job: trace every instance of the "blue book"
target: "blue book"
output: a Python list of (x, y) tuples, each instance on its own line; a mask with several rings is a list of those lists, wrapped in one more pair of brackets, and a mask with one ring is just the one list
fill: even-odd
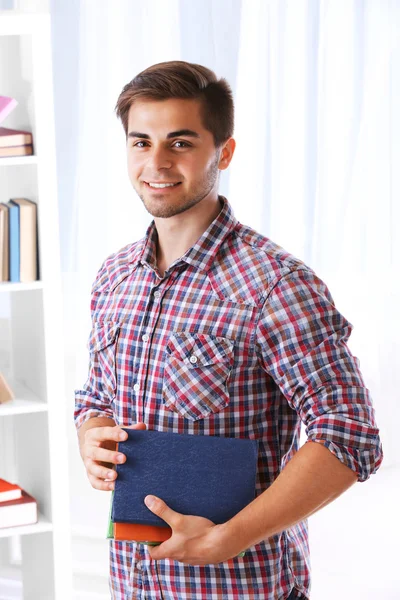
[(201, 516), (209, 519), (217, 524), (226, 522), (251, 502), (255, 497), (258, 450), (258, 441), (249, 439), (220, 437), (215, 436), (180, 434), (147, 430), (124, 429), (128, 434), (128, 440), (118, 443), (118, 450), (127, 456), (125, 463), (116, 466), (118, 476), (116, 480), (112, 508), (112, 521), (116, 523), (133, 523), (146, 525), (167, 526), (166, 522), (149, 510), (143, 502), (146, 495), (151, 494), (160, 497), (172, 509), (183, 514)]
[(4, 204), (9, 207), (9, 281), (14, 282), (20, 282), (20, 210), (19, 205), (11, 200)]

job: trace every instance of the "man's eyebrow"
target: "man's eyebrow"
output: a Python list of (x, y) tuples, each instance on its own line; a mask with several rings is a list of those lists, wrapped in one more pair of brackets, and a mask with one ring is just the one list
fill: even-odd
[[(200, 138), (200, 135), (196, 132), (192, 130), (188, 129), (183, 129), (168, 133), (166, 137), (169, 139), (176, 137), (180, 137), (182, 136)], [(150, 139), (150, 136), (148, 134), (142, 133), (135, 131), (130, 131), (127, 137), (131, 137), (145, 139)]]

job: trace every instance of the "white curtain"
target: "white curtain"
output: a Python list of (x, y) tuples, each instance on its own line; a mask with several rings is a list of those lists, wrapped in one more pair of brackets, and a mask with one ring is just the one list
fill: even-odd
[[(73, 414), (73, 388), (81, 386), (86, 377), (88, 356), (85, 345), (89, 329), (89, 291), (97, 270), (106, 256), (142, 236), (151, 219), (131, 187), (126, 169), (124, 132), (113, 111), (120, 89), (141, 70), (156, 62), (178, 59), (205, 64), (230, 82), (235, 95), (237, 148), (229, 170), (222, 175), (220, 192), (228, 197), (239, 220), (257, 229), (306, 262), (328, 284), (339, 309), (355, 326), (349, 345), (360, 361), (365, 380), (372, 392), (385, 452), (384, 469), (400, 463), (397, 427), (400, 417), (398, 398), (399, 375), (400, 237), (400, 4), (398, 0), (118, 0), (72, 0), (68, 3), (52, 0), (51, 7), (53, 26), (57, 145), (65, 298), (65, 322), (68, 387)], [(83, 515), (79, 527), (97, 530), (105, 525), (106, 502), (101, 494), (89, 491), (77, 451), (75, 432), (71, 424), (72, 471), (83, 496), (73, 500)], [(94, 496), (100, 508), (91, 512)]]

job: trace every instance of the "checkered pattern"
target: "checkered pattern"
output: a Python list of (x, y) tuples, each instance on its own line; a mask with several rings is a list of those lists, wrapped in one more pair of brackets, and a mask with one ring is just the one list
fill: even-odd
[[(92, 328), (89, 339), (90, 364), (87, 382), (76, 393), (75, 425), (78, 429), (89, 417), (110, 416), (122, 427), (143, 420), (149, 429), (193, 434), (251, 438), (260, 440), (256, 495), (261, 494), (274, 480), (299, 447), (300, 423), (305, 423), (308, 439), (323, 444), (341, 461), (357, 473), (360, 482), (376, 471), (382, 460), (382, 450), (369, 393), (363, 381), (358, 362), (345, 345), (353, 327), (336, 309), (327, 287), (311, 269), (266, 238), (237, 221), (227, 200), (220, 196), (222, 211), (194, 246), (171, 265), (162, 279), (156, 268), (156, 231), (153, 222), (143, 239), (122, 249), (105, 260), (93, 284), (91, 300)], [(284, 600), (295, 585), (299, 598), (310, 598), (310, 570), (307, 523), (303, 522), (248, 549), (244, 557), (209, 566), (188, 566), (172, 560), (152, 561), (144, 545), (110, 541), (111, 574), (110, 586), (113, 600), (143, 599), (166, 600)]]

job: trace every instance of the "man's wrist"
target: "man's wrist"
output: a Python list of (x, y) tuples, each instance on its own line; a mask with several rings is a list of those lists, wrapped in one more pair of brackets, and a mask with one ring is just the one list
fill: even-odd
[(241, 540), (236, 534), (234, 527), (231, 520), (222, 524), (216, 525), (213, 531), (213, 538), (214, 542), (218, 547), (219, 551), (223, 554), (229, 553), (229, 558), (235, 558), (249, 548), (246, 545), (245, 540)]

